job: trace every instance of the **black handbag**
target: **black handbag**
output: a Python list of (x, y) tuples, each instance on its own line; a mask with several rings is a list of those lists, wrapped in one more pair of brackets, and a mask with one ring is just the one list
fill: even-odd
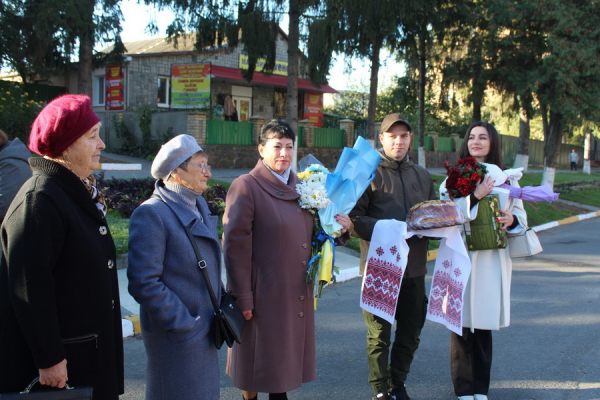
[(39, 382), (39, 377), (36, 377), (24, 391), (20, 392), (0, 394), (0, 400), (20, 400), (18, 399), (27, 400), (92, 400), (93, 396), (93, 387), (71, 387), (67, 384), (64, 389), (49, 388), (44, 390), (35, 391), (31, 391), (35, 384)]
[(241, 311), (235, 302), (235, 297), (228, 291), (223, 290), (220, 303), (217, 303), (216, 296), (206, 270), (206, 261), (202, 258), (191, 233), (188, 226), (183, 226), (194, 250), (198, 262), (197, 264), (204, 278), (211, 300), (214, 310), (213, 332), (215, 345), (217, 349), (221, 348), (225, 341), (228, 347), (232, 347), (234, 341), (241, 344), (241, 339), (246, 320)]
[(235, 297), (228, 291), (224, 291), (221, 297), (221, 301), (219, 307), (220, 314), (215, 313), (214, 329), (215, 341), (215, 345), (219, 350), (225, 341), (228, 347), (232, 347), (234, 341), (241, 344), (241, 337), (246, 321), (241, 311), (235, 302)]

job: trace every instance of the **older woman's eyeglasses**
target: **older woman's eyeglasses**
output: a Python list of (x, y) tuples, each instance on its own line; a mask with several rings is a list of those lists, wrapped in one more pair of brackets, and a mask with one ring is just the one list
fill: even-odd
[(207, 174), (207, 173), (211, 172), (211, 167), (208, 163), (204, 162), (205, 163), (199, 163), (187, 162), (187, 164), (195, 165), (200, 167), (203, 174)]

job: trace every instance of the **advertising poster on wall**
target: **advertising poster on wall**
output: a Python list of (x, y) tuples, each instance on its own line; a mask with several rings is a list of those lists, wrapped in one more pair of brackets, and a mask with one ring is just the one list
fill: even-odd
[(105, 94), (105, 109), (109, 111), (113, 110), (118, 111), (126, 109), (124, 100), (125, 98), (124, 92), (125, 88), (124, 73), (122, 66), (105, 66), (105, 83), (106, 87)]
[(313, 122), (315, 127), (323, 127), (323, 95), (318, 93), (304, 93), (304, 109), (303, 118), (309, 120)]
[[(275, 65), (273, 70), (273, 74), (278, 75), (287, 76), (288, 72), (288, 63), (280, 61), (275, 61)], [(240, 54), (239, 59), (239, 69), (249, 69), (249, 56), (242, 54)], [(266, 61), (264, 58), (259, 58), (256, 63), (255, 70), (257, 72), (262, 72), (264, 68)]]
[(206, 109), (210, 108), (210, 82), (211, 64), (179, 64), (177, 65), (172, 65), (171, 78), (171, 108), (182, 109)]

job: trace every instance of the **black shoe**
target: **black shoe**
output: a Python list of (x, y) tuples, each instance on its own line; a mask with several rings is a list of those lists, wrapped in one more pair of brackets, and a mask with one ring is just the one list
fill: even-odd
[(383, 392), (385, 393), (378, 393), (374, 398), (373, 396), (372, 400), (396, 400), (396, 399), (392, 394), (388, 392)]
[(394, 399), (399, 400), (411, 400), (407, 393), (405, 385), (402, 383), (399, 387), (391, 389), (390, 393), (393, 397)]

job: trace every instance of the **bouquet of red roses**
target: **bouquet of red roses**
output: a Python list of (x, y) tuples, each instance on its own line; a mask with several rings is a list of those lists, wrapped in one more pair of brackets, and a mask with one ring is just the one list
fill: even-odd
[(474, 157), (466, 157), (466, 158), (458, 160), (454, 166), (450, 166), (448, 162), (445, 162), (445, 166), (447, 173), (446, 188), (451, 199), (465, 197), (471, 194), (475, 189), (478, 183), (488, 171), (486, 167), (480, 163), (477, 162)]

